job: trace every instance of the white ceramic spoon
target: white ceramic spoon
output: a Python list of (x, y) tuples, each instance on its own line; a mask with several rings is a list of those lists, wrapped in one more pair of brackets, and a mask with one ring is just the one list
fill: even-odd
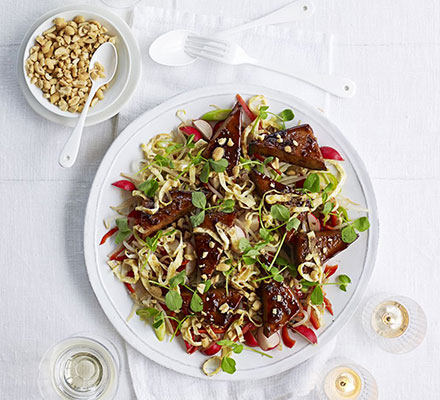
[(89, 74), (96, 62), (100, 63), (104, 68), (105, 77), (103, 78), (98, 77), (96, 80), (92, 80), (92, 86), (76, 126), (64, 146), (58, 161), (60, 165), (65, 168), (71, 167), (76, 161), (80, 145), (84, 125), (89, 107), (94, 96), (98, 89), (112, 80), (117, 68), (117, 51), (114, 45), (110, 42), (106, 42), (97, 49), (92, 58), (89, 65)]
[[(187, 30), (182, 29), (168, 32), (160, 36), (150, 45), (149, 52), (150, 57), (157, 63), (168, 66), (184, 66), (192, 63), (198, 58), (188, 55), (184, 50), (185, 43), (188, 35), (197, 35), (197, 33)], [(215, 33), (213, 36), (220, 36), (224, 37), (245, 30), (259, 26), (285, 23), (305, 19), (313, 15), (314, 11), (313, 3), (309, 0), (297, 0), (265, 16), (242, 25), (223, 31)]]

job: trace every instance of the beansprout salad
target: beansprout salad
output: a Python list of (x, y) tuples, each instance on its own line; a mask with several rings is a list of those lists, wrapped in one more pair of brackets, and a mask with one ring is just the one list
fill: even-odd
[(320, 147), (311, 126), (300, 121), (296, 124), (293, 110), (285, 109), (278, 113), (270, 110), (266, 97), (258, 94), (247, 101), (237, 94), (236, 102), (230, 110), (214, 107), (197, 119), (189, 119), (184, 110), (178, 110), (176, 115), (182, 121), (171, 133), (159, 133), (142, 146), (142, 158), (136, 161), (135, 173), (122, 175), (122, 179), (112, 183), (117, 189), (130, 193), (126, 200), (113, 208), (115, 216), (107, 226), (115, 225), (102, 237), (101, 245), (111, 238), (117, 247), (109, 256), (108, 264), (117, 278), (124, 284), (135, 305), (129, 318), (135, 316), (152, 325), (158, 340), (182, 340), (188, 354), (199, 351), (208, 357), (201, 368), (209, 377), (220, 372), (234, 373), (236, 368), (235, 356), (244, 351), (258, 352), (262, 357), (272, 357), (273, 350), (294, 347), (298, 334), (314, 345), (318, 342), (316, 333), (324, 324), (324, 313), (333, 314), (332, 304), (326, 293), (328, 285), (335, 285), (345, 292), (351, 281), (348, 275), (339, 273), (338, 265), (328, 263), (335, 255), (344, 250), (370, 227), (366, 216), (352, 220), (349, 215), (350, 207), (357, 212), (368, 212), (341, 195), (346, 179), (343, 158), (336, 149), (326, 146)]

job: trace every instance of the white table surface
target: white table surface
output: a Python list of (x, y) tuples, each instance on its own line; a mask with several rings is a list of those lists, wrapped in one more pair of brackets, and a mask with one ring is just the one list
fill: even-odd
[[(372, 372), (378, 382), (381, 399), (440, 399), (438, 382), (440, 370), (440, 342), (437, 292), (440, 285), (437, 256), (440, 191), (440, 6), (439, 0), (314, 0), (317, 8), (314, 20), (298, 24), (305, 29), (335, 33), (334, 54), (334, 70), (355, 80), (358, 85), (358, 95), (350, 100), (331, 99), (329, 114), (359, 152), (370, 172), (375, 188), (380, 212), (381, 234), (376, 268), (368, 289), (368, 296), (384, 290), (414, 297), (426, 311), (429, 323), (426, 339), (419, 348), (409, 354), (396, 356), (383, 352), (365, 338), (358, 318), (354, 317), (339, 336), (335, 355), (352, 358)], [(36, 377), (39, 360), (46, 349), (56, 341), (79, 331), (95, 331), (112, 338), (123, 352), (122, 342), (99, 307), (87, 279), (83, 256), (82, 238), (85, 207), (91, 183), (101, 158), (113, 140), (115, 121), (109, 121), (87, 129), (79, 158), (74, 168), (65, 170), (57, 166), (58, 154), (69, 133), (68, 129), (44, 121), (29, 108), (18, 87), (15, 72), (17, 50), (27, 28), (38, 16), (51, 9), (70, 2), (52, 0), (28, 1), (2, 0), (0, 22), (0, 207), (1, 223), (0, 244), (2, 284), (0, 290), (0, 399), (38, 399)], [(148, 4), (217, 14), (234, 15), (234, 0), (148, 0)], [(289, 1), (240, 0), (249, 2), (249, 14), (237, 17), (254, 18)], [(120, 399), (134, 398), (127, 369), (123, 368)]]

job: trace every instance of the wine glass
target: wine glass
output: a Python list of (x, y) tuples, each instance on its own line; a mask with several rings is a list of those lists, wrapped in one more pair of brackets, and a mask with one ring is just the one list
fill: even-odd
[(392, 353), (399, 354), (407, 353), (417, 347), (422, 341), (425, 335), (427, 327), (427, 322), (425, 314), (420, 306), (412, 299), (404, 296), (392, 295), (384, 293), (373, 297), (365, 304), (362, 314), (362, 321), (364, 329), (369, 337), (380, 347), (384, 350)]
[(104, 338), (94, 334), (78, 334), (71, 337), (64, 339), (53, 346), (46, 352), (40, 363), (38, 378), (38, 385), (41, 396), (47, 400), (63, 399), (68, 400), (90, 400), (94, 399), (107, 400), (114, 399), (118, 389), (119, 378), (120, 360), (118, 352), (111, 342)]

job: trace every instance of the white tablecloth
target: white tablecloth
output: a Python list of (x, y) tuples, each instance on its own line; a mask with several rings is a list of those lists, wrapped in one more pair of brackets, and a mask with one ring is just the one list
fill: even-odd
[[(440, 150), (440, 4), (437, 0), (413, 1), (409, 0), (391, 1), (314, 0), (318, 9), (313, 20), (297, 24), (305, 29), (335, 33), (334, 70), (351, 77), (358, 83), (358, 95), (352, 100), (330, 99), (330, 115), (359, 152), (370, 172), (375, 188), (380, 212), (381, 234), (377, 263), (367, 294), (383, 291), (397, 292), (415, 298), (425, 309), (429, 322), (427, 337), (420, 347), (408, 355), (396, 356), (385, 353), (366, 340), (358, 318), (354, 318), (339, 335), (336, 354), (354, 359), (372, 372), (378, 383), (382, 399), (439, 399), (440, 391), (437, 382), (440, 371), (440, 342), (437, 292), (440, 282), (435, 251), (438, 246), (437, 227), (440, 216), (440, 158), (437, 154)], [(16, 82), (15, 65), (18, 46), (27, 28), (38, 16), (61, 3), (54, 0), (42, 0), (38, 2), (3, 0), (0, 21), (0, 131), (0, 209), (2, 225), (0, 243), (2, 282), (0, 293), (1, 320), (0, 329), (0, 391), (2, 399), (37, 399), (36, 378), (38, 363), (46, 348), (58, 340), (79, 331), (97, 331), (110, 336), (122, 350), (122, 343), (98, 305), (87, 279), (82, 251), (83, 218), (90, 185), (100, 160), (113, 139), (114, 120), (87, 129), (79, 158), (74, 168), (65, 171), (57, 166), (58, 154), (70, 130), (47, 122), (35, 114), (25, 102)], [(150, 5), (174, 7), (205, 13), (235, 15), (234, 0), (188, 0), (180, 2), (169, 0), (147, 0)], [(288, 0), (262, 2), (243, 0), (249, 3), (247, 15), (237, 15), (238, 18), (256, 18)], [(127, 370), (123, 368), (120, 399), (134, 398)]]

